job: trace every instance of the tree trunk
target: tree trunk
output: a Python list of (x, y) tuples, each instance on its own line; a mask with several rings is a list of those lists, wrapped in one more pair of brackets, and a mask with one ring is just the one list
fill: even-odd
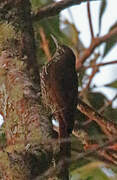
[(0, 3), (0, 12), (1, 22), (0, 27), (1, 31), (0, 42), (0, 54), (1, 52), (0, 61), (0, 112), (4, 119), (4, 126), (6, 138), (6, 142), (5, 146), (1, 148), (0, 153), (0, 175), (1, 179), (8, 180), (13, 180), (17, 179), (26, 180), (33, 179), (42, 174), (47, 168), (51, 166), (52, 162), (53, 154), (53, 147), (52, 143), (54, 134), (53, 135), (52, 125), (44, 109), (40, 99), (39, 84), (39, 75), (38, 70), (39, 70), (36, 58), (36, 50), (35, 45), (34, 34), (31, 19), (31, 13), (30, 4), (29, 0), (2, 0)]

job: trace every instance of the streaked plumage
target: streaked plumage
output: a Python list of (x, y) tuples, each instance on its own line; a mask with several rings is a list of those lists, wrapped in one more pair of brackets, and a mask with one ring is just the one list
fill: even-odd
[(74, 123), (74, 116), (76, 109), (77, 102), (78, 84), (77, 74), (75, 68), (75, 56), (72, 50), (68, 47), (64, 45), (59, 45), (55, 39), (54, 38), (55, 44), (56, 42), (57, 47), (56, 51), (53, 57), (43, 68), (40, 76), (41, 78), (41, 86), (42, 98), (43, 102), (48, 109), (49, 107), (54, 117), (58, 122), (59, 120), (59, 133), (60, 137), (65, 138), (63, 137), (68, 137), (69, 135), (72, 131)]

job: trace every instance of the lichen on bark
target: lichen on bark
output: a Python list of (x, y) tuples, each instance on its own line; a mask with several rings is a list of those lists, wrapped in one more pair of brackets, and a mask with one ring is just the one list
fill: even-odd
[[(47, 169), (50, 164), (52, 160), (53, 148), (52, 140), (53, 134), (52, 124), (49, 119), (42, 106), (40, 98), (39, 76), (38, 69), (38, 65), (36, 59), (36, 52), (33, 29), (31, 19), (31, 15), (30, 2), (27, 0), (23, 1), (21, 0), (5, 0), (0, 2), (0, 25), (1, 29), (0, 44), (0, 112), (3, 116), (4, 120), (4, 129), (6, 137), (6, 143), (4, 147), (0, 151), (2, 157), (1, 161), (4, 165), (0, 169), (1, 174), (3, 174), (3, 179), (19, 179), (23, 180), (26, 179), (30, 179), (35, 176), (40, 174)], [(7, 161), (7, 168), (4, 163)], [(6, 161), (3, 161), (5, 157)]]

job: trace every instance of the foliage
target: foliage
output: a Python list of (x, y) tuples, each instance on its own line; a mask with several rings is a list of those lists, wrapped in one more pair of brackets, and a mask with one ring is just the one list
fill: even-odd
[(107, 1), (106, 0), (102, 0), (101, 3), (100, 9), (99, 20), (99, 35), (100, 33), (101, 27), (102, 17), (106, 9), (107, 5)]
[[(107, 41), (105, 45), (103, 56), (104, 57), (108, 54), (113, 47), (114, 46), (116, 45), (117, 41), (117, 35), (114, 36), (108, 40)], [(117, 21), (116, 23), (112, 25), (113, 26), (109, 28), (111, 29), (108, 31), (110, 31), (116, 27), (117, 27)]]
[(116, 90), (117, 86), (117, 80), (114, 81), (110, 83), (105, 85), (106, 86), (111, 88), (115, 88)]
[(117, 176), (109, 167), (106, 167), (106, 164), (105, 164), (101, 162), (91, 162), (93, 163), (88, 163), (90, 164), (83, 166), (85, 167), (78, 168), (72, 172), (71, 180), (116, 180)]

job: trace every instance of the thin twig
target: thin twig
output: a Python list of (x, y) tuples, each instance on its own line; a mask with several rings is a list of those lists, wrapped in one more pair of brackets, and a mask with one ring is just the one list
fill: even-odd
[[(46, 6), (41, 8), (42, 9), (39, 9), (37, 13), (32, 15), (33, 20), (36, 21), (42, 20), (44, 18), (54, 16), (56, 15), (66, 8), (67, 8), (74, 5), (78, 5), (84, 2), (87, 2), (88, 0), (60, 0), (62, 1), (52, 3)], [(91, 1), (100, 1), (98, 0), (89, 0)]]
[(88, 82), (85, 88), (85, 89), (89, 89), (91, 83), (95, 75), (98, 71), (98, 68), (93, 68), (93, 70), (90, 76), (89, 77)]
[(93, 38), (91, 43), (89, 47), (88, 49), (87, 47), (86, 51), (85, 49), (82, 55), (79, 59), (79, 62), (76, 67), (77, 71), (81, 68), (86, 59), (94, 52), (95, 48), (105, 42), (109, 39), (113, 37), (115, 35), (117, 35), (117, 27), (112, 30), (107, 34), (101, 37), (99, 37)]
[(109, 100), (103, 105), (105, 106), (101, 107), (101, 110), (100, 108), (99, 113), (101, 113), (102, 114), (107, 107), (111, 105), (112, 105), (112, 104), (117, 98), (117, 94), (111, 99), (113, 100)]
[(91, 150), (87, 151), (84, 153), (79, 154), (77, 157), (74, 158), (76, 159), (70, 160), (74, 162), (74, 161), (79, 160), (87, 156), (97, 152), (98, 151), (102, 149), (104, 150), (106, 147), (116, 142), (117, 142), (117, 136), (114, 137), (108, 141), (103, 144), (98, 146), (95, 148)]
[(91, 65), (83, 67), (83, 69), (93, 68), (107, 65), (116, 64), (117, 64), (117, 60), (114, 60), (114, 61), (102, 63)]
[(93, 40), (94, 36), (94, 33), (93, 28), (91, 15), (90, 2), (88, 0), (87, 5), (87, 7), (88, 17), (90, 29), (91, 35)]
[(48, 60), (48, 62), (51, 58), (51, 54), (49, 49), (48, 40), (46, 38), (46, 34), (45, 36), (44, 30), (41, 26), (39, 30), (40, 31), (40, 35), (42, 40), (41, 46)]
[[(110, 140), (99, 146), (98, 146), (95, 148), (91, 150), (78, 154), (75, 158), (65, 160), (68, 161), (66, 162), (73, 163), (80, 160), (81, 159), (83, 159), (88, 156), (98, 152), (99, 151), (103, 149), (103, 150), (108, 146), (116, 142), (117, 142), (117, 136), (114, 137), (114, 138)], [(57, 173), (59, 169), (61, 169), (63, 166), (62, 161), (59, 161), (57, 165), (55, 167), (51, 167), (41, 176), (36, 177), (36, 179), (34, 180), (40, 180), (45, 178), (46, 179), (48, 177), (56, 176)]]

